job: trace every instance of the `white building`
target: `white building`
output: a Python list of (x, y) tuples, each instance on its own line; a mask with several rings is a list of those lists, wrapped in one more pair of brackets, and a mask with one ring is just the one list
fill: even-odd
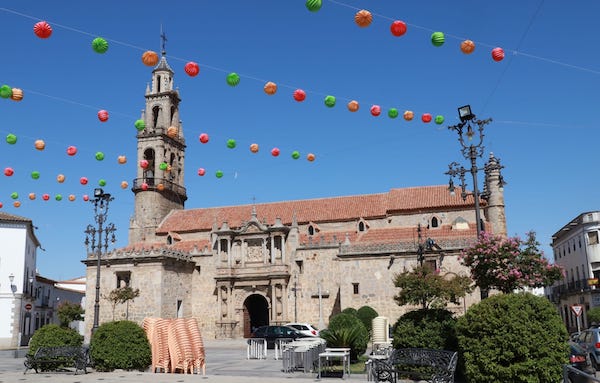
[(0, 212), (0, 243), (2, 247), (0, 254), (0, 348), (10, 348), (18, 345), (21, 337), (29, 337), (31, 333), (29, 323), (33, 306), (32, 301), (34, 293), (34, 286), (37, 250), (40, 244), (34, 233), (34, 227), (30, 219), (10, 214)]
[[(59, 323), (56, 311), (60, 303), (67, 301), (84, 305), (85, 289), (85, 278), (59, 282), (40, 276), (36, 270), (37, 248), (41, 246), (34, 233), (34, 227), (30, 219), (10, 214), (0, 212), (0, 349), (8, 349), (27, 345), (34, 332), (39, 328), (50, 323)], [(82, 333), (82, 325), (75, 323), (72, 325)]]
[(566, 277), (552, 286), (547, 292), (549, 297), (557, 306), (567, 328), (573, 331), (577, 330), (577, 317), (572, 309), (572, 305), (581, 305), (580, 325), (582, 329), (588, 327), (586, 316), (587, 310), (594, 307), (600, 306), (600, 288), (597, 283), (600, 276), (600, 246), (599, 241), (600, 219), (600, 211), (584, 212), (572, 220), (555, 233), (552, 238), (552, 245), (555, 263), (563, 267)]

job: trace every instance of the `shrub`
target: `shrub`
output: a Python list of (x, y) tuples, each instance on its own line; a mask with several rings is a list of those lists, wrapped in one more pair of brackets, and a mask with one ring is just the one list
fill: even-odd
[(58, 306), (57, 313), (61, 327), (69, 327), (70, 323), (74, 321), (79, 321), (83, 319), (82, 316), (85, 312), (81, 305), (76, 303), (72, 303), (68, 301), (65, 301)]
[(351, 307), (350, 307), (343, 309), (341, 313), (348, 314), (355, 316), (357, 316), (357, 310)]
[(423, 348), (442, 349), (454, 351), (458, 350), (458, 346), (455, 332), (456, 320), (450, 311), (443, 309), (421, 309), (409, 312), (400, 317), (393, 327), (394, 329), (393, 343), (395, 348)]
[(372, 320), (378, 316), (378, 313), (374, 309), (369, 306), (362, 306), (357, 310), (357, 314), (356, 315), (361, 321), (367, 330), (369, 334), (371, 334), (372, 328)]
[(43, 347), (76, 346), (81, 346), (83, 342), (83, 337), (76, 330), (68, 328), (61, 327), (55, 324), (49, 324), (38, 329), (33, 335), (30, 341), (29, 346), (28, 355), (34, 355), (38, 348)]
[(144, 331), (139, 325), (134, 322), (128, 321), (117, 321), (103, 324), (96, 330), (92, 337), (90, 347), (91, 357), (94, 362), (95, 368), (100, 371), (111, 371), (115, 369), (134, 370), (144, 371), (151, 363), (151, 349), (148, 340)]
[(588, 324), (600, 324), (600, 307), (594, 307), (587, 311), (587, 314)]
[(456, 327), (459, 345), (464, 361), (464, 373), (467, 381), (480, 383), (493, 382), (533, 382), (548, 383), (562, 381), (562, 366), (568, 362), (568, 345), (566, 341), (568, 335), (566, 329), (554, 307), (546, 298), (527, 293), (516, 293), (518, 294), (494, 295), (471, 307), (463, 317), (459, 318)]
[(345, 313), (341, 313), (331, 318), (328, 329), (320, 332), (320, 336), (326, 340), (329, 347), (348, 347), (351, 349), (350, 354), (351, 359), (355, 361), (361, 355), (365, 353), (369, 339), (369, 335), (364, 325), (356, 316)]

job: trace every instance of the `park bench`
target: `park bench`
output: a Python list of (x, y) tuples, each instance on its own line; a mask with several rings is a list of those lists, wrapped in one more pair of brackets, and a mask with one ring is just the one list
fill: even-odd
[(454, 382), (454, 376), (457, 364), (457, 353), (453, 351), (419, 348), (404, 348), (402, 349), (394, 349), (387, 358), (372, 359), (370, 368), (371, 378), (376, 382), (381, 382), (386, 381), (392, 383), (397, 383), (400, 379), (423, 380), (433, 383), (450, 383)]
[(56, 347), (39, 347), (33, 355), (27, 355), (24, 364), (26, 368), (24, 374), (29, 370), (34, 369), (38, 374), (38, 370), (43, 371), (60, 370), (66, 367), (74, 366), (76, 375), (80, 370), (87, 374), (86, 368), (88, 361), (88, 348), (80, 346), (60, 346)]

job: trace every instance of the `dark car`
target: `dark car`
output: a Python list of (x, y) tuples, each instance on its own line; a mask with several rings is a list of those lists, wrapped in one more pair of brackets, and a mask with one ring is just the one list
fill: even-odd
[[(569, 342), (570, 349), (569, 362), (569, 366), (590, 375), (595, 376), (595, 370), (592, 366), (588, 352), (578, 344), (574, 342)], [(569, 369), (568, 374), (568, 383), (594, 383), (593, 379), (584, 375), (580, 374), (576, 371)]]
[(600, 370), (600, 328), (594, 326), (580, 332), (575, 342), (587, 351), (590, 360), (594, 369), (596, 370)]
[(275, 344), (278, 339), (289, 339), (294, 340), (298, 338), (302, 338), (306, 336), (295, 329), (287, 326), (260, 326), (252, 333), (251, 338), (262, 338), (266, 339), (268, 348), (274, 348)]

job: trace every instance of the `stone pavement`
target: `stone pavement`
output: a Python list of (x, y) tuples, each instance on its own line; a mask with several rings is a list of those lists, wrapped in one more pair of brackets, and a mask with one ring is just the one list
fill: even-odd
[[(0, 383), (18, 383), (22, 382), (49, 383), (130, 383), (187, 383), (203, 381), (218, 383), (272, 383), (290, 379), (309, 381), (316, 381), (316, 374), (299, 372), (287, 373), (282, 371), (282, 360), (275, 360), (273, 351), (269, 349), (268, 360), (247, 360), (246, 355), (246, 344), (244, 339), (233, 340), (205, 341), (206, 361), (206, 375), (157, 373), (133, 371), (96, 372), (92, 369), (86, 374), (75, 375), (73, 371), (65, 372), (50, 372), (36, 373), (32, 370), (24, 374), (23, 357), (14, 358), (15, 351), (0, 351)], [(353, 374), (345, 381), (356, 382), (367, 382), (366, 374)], [(321, 378), (323, 383), (343, 381), (339, 378)], [(22, 349), (20, 354), (24, 354)]]

